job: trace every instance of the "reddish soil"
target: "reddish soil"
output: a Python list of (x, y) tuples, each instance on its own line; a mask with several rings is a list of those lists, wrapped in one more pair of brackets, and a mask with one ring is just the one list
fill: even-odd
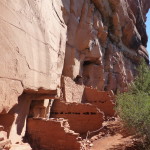
[(123, 137), (121, 134), (117, 134), (113, 136), (109, 135), (103, 138), (98, 140), (93, 143), (95, 145), (90, 149), (93, 150), (120, 150), (125, 148), (125, 144), (126, 145), (130, 143), (132, 143), (132, 138), (131, 136), (124, 138)]
[(115, 121), (109, 121), (104, 123), (104, 127), (102, 131), (97, 135), (92, 137), (91, 140), (93, 146), (89, 149), (92, 150), (144, 150), (141, 146), (141, 144), (140, 139), (136, 139), (135, 137), (136, 136), (128, 133), (130, 132), (123, 128), (123, 127), (122, 123), (117, 119), (113, 120)]

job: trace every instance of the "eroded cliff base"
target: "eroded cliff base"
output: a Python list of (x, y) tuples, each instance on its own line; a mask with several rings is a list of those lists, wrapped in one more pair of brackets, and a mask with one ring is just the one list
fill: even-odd
[[(115, 104), (115, 94), (119, 91), (124, 92), (128, 90), (128, 84), (133, 81), (137, 73), (136, 69), (142, 57), (149, 63), (148, 54), (146, 49), (147, 43), (146, 27), (145, 25), (146, 17), (150, 4), (147, 0), (116, 0), (38, 0), (25, 0), (15, 1), (13, 0), (5, 1), (0, 0), (0, 5), (0, 105), (0, 149), (5, 150), (65, 150), (88, 150), (92, 145), (90, 138), (101, 131), (104, 136), (104, 141), (111, 139), (113, 135), (109, 137), (108, 133), (103, 132), (106, 127), (106, 132), (109, 132), (109, 119), (116, 117), (114, 108)], [(104, 144), (99, 146), (104, 148)], [(103, 139), (99, 139), (102, 143)]]
[(128, 134), (128, 130), (124, 129), (124, 128), (120, 120), (116, 118), (115, 109), (115, 94), (111, 91), (100, 91), (91, 87), (87, 87), (83, 85), (76, 84), (71, 78), (67, 77), (62, 77), (62, 93), (60, 97), (56, 96), (57, 91), (48, 91), (43, 93), (43, 89), (36, 92), (31, 90), (26, 91), (19, 97), (19, 101), (17, 105), (13, 108), (8, 113), (0, 114), (0, 119), (1, 123), (0, 130), (0, 148), (3, 150), (69, 150), (71, 149), (76, 150), (109, 150), (107, 149), (121, 150), (122, 148), (127, 149), (134, 149), (137, 145), (142, 144), (132, 134)]

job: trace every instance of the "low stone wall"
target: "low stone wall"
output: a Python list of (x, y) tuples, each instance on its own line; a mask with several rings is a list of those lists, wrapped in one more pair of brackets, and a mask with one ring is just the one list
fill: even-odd
[[(100, 91), (94, 88), (88, 87), (81, 85), (75, 83), (71, 78), (67, 77), (63, 77), (62, 79), (63, 91), (64, 100), (67, 102), (71, 103), (75, 102), (76, 103), (89, 103), (95, 106), (101, 110), (102, 111), (103, 111), (106, 117), (110, 117), (114, 116), (115, 113), (114, 108), (115, 105), (114, 102), (115, 97), (113, 91)], [(62, 114), (61, 115), (62, 117)]]
[(69, 129), (69, 126), (67, 121), (63, 119), (51, 119), (49, 120), (35, 119), (32, 118), (28, 119), (27, 128), (27, 137), (29, 141), (29, 142), (34, 149), (33, 150), (55, 150), (79, 150), (81, 146), (79, 135), (79, 134)]
[(89, 131), (93, 131), (97, 130), (102, 127), (102, 124), (104, 120), (103, 116), (104, 116), (102, 112), (97, 108), (94, 106), (90, 104), (71, 103), (66, 103), (61, 101), (56, 100), (54, 103), (53, 108), (52, 106), (51, 115), (49, 115), (53, 118), (63, 118), (68, 119), (69, 124), (71, 129), (72, 130), (76, 132), (81, 134), (82, 135), (86, 134)]
[(115, 115), (115, 111), (114, 108), (115, 104), (114, 101), (115, 97), (112, 91), (100, 91), (96, 89), (88, 87), (85, 87), (83, 99), (83, 102), (88, 103), (90, 103), (94, 105), (102, 111), (103, 111), (106, 117), (111, 117)]

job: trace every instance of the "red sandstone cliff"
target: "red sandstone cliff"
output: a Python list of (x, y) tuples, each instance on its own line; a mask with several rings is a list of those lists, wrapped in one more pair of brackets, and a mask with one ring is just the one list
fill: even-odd
[(63, 75), (68, 76), (74, 79), (79, 75), (81, 76), (84, 84), (88, 86), (92, 86), (101, 90), (111, 90), (116, 91), (118, 88), (122, 91), (126, 90), (127, 83), (131, 81), (134, 77), (135, 73), (135, 68), (139, 60), (140, 56), (144, 56), (148, 60), (148, 55), (146, 49), (147, 38), (145, 26), (145, 15), (148, 9), (150, 4), (145, 4), (145, 1), (130, 0), (126, 1), (122, 0), (98, 0), (86, 1), (82, 0), (79, 6), (76, 1), (70, 1), (70, 7), (68, 8), (66, 4), (64, 9), (65, 13), (65, 22), (67, 25), (67, 32), (68, 38), (66, 46), (65, 60), (64, 64)]
[[(146, 18), (146, 14), (150, 6), (149, 0), (58, 0), (41, 0), (37, 1), (31, 0), (21, 0), (17, 1), (11, 0), (0, 0), (0, 91), (0, 125), (4, 126), (4, 132), (7, 132), (7, 137), (13, 143), (20, 142), (25, 135), (27, 119), (29, 114), (38, 116), (38, 111), (46, 109), (46, 113), (51, 113), (47, 109), (50, 105), (44, 105), (42, 101), (45, 99), (53, 99), (58, 100), (54, 105), (52, 110), (60, 112), (68, 110), (69, 111), (64, 113), (77, 113), (75, 110), (81, 111), (81, 117), (73, 116), (66, 116), (69, 114), (53, 114), (53, 118), (66, 118), (70, 124), (70, 129), (82, 132), (82, 130), (89, 119), (89, 126), (84, 129), (85, 133), (89, 130), (96, 130), (102, 123), (104, 117), (115, 114), (112, 108), (114, 105), (112, 101), (114, 98), (113, 94), (100, 92), (113, 90), (115, 93), (118, 89), (121, 91), (127, 91), (127, 84), (133, 80), (136, 73), (135, 69), (138, 64), (140, 57), (144, 57), (149, 62), (146, 48), (147, 42), (147, 37), (145, 24)], [(75, 129), (73, 122), (76, 118), (83, 123), (79, 129)], [(96, 113), (96, 115), (85, 117), (85, 112)], [(76, 145), (79, 149), (80, 145), (78, 141)], [(95, 120), (92, 124), (89, 118)], [(45, 117), (42, 112), (41, 117)], [(56, 122), (52, 120), (51, 124)], [(34, 99), (36, 102), (32, 103)]]

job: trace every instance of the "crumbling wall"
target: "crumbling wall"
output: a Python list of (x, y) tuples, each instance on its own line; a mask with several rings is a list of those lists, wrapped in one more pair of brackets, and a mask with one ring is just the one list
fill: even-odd
[(113, 92), (111, 91), (100, 91), (96, 89), (88, 87), (85, 87), (84, 91), (83, 100), (84, 103), (90, 103), (98, 108), (103, 112), (105, 113), (103, 114), (107, 117), (111, 117), (115, 115), (115, 109), (114, 111), (115, 103), (115, 97)]
[(29, 142), (35, 150), (42, 150), (40, 149), (47, 150), (53, 149), (60, 150), (71, 150), (69, 149), (76, 150), (80, 150), (80, 146), (81, 148), (82, 146), (80, 142), (81, 138), (79, 138), (79, 134), (74, 132), (75, 131), (70, 130), (68, 124), (66, 120), (62, 119), (52, 119), (48, 120), (36, 119), (30, 119), (32, 118), (28, 119), (27, 130), (27, 134)]
[[(67, 77), (63, 77), (62, 82), (63, 80), (63, 93), (65, 102), (73, 103), (71, 102), (80, 103), (89, 103), (95, 106), (101, 110), (104, 114), (106, 117), (110, 117), (114, 116), (115, 112), (114, 108), (115, 104), (115, 96), (113, 92), (114, 91), (101, 91), (97, 89), (91, 87), (87, 87), (83, 85), (76, 84), (71, 78)], [(52, 107), (59, 107), (56, 104)], [(69, 105), (68, 106), (69, 108)], [(83, 106), (84, 108), (84, 105)]]
[(90, 104), (71, 103), (67, 103), (60, 101), (56, 100), (53, 105), (51, 112), (51, 117), (54, 118), (63, 118), (68, 119), (68, 122), (70, 126), (70, 129), (78, 133), (80, 133), (80, 135), (85, 135), (88, 131), (92, 131), (97, 130), (102, 127), (102, 124), (104, 120), (104, 116), (103, 112), (100, 111), (97, 107)]

